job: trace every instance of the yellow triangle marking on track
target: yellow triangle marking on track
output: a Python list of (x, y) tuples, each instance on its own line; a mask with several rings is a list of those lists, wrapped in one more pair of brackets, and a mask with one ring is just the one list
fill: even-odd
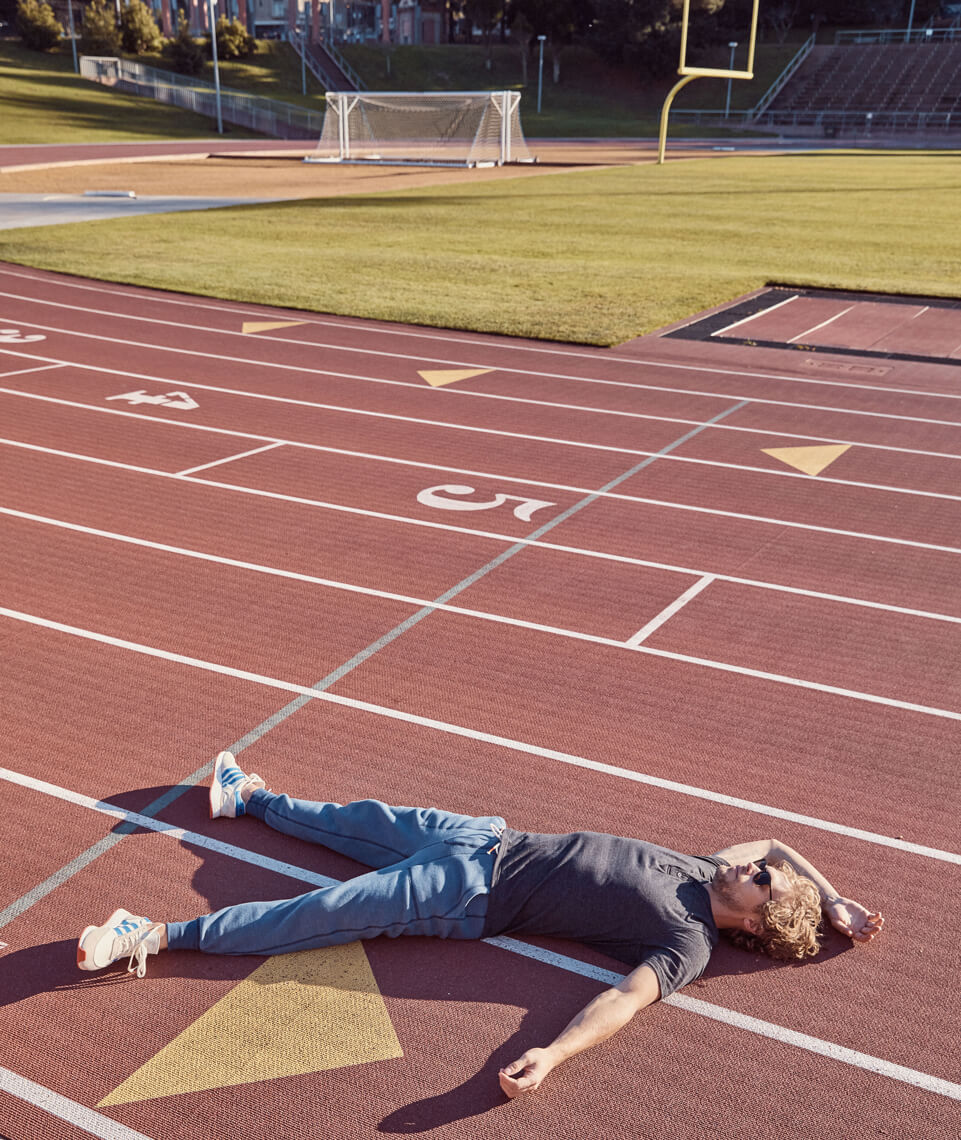
[(298, 326), (307, 322), (299, 321), (281, 321), (279, 322), (244, 322), (242, 326), (242, 333), (246, 334), (251, 333), (256, 333), (275, 329)]
[(853, 445), (824, 445), (818, 446), (790, 447), (786, 448), (762, 449), (763, 452), (809, 475), (818, 475), (849, 449)]
[(469, 369), (465, 370), (419, 371), (418, 375), (435, 387), (442, 386), (473, 377), (486, 374), (494, 370), (486, 369)]
[(403, 1053), (361, 943), (271, 957), (100, 1102), (101, 1107), (332, 1069), (349, 1065), (401, 1057)]

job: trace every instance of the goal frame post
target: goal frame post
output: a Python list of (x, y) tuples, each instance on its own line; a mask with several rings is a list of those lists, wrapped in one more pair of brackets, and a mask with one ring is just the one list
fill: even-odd
[(677, 74), (682, 77), (669, 92), (662, 107), (659, 138), (658, 165), (664, 164), (668, 118), (671, 105), (676, 95), (687, 83), (696, 78), (705, 77), (750, 80), (754, 79), (754, 65), (760, 0), (753, 0), (748, 49), (747, 70), (692, 67), (686, 61), (690, 16), (690, 0), (683, 0), (681, 40)]
[[(326, 92), (327, 114), (337, 116), (336, 142), (338, 154), (328, 156), (307, 156), (304, 161), (310, 163), (339, 163), (373, 165), (480, 167), (498, 166), (510, 163), (535, 163), (537, 159), (529, 154), (518, 156), (515, 134), (527, 152), (519, 117), (520, 92), (511, 90), (496, 91), (380, 92)], [(463, 146), (467, 153), (465, 158), (426, 157), (394, 155), (390, 157), (359, 155), (351, 129), (350, 115), (358, 105), (368, 100), (385, 100), (402, 107), (405, 100), (415, 101), (436, 98), (439, 104), (446, 99), (475, 99), (493, 108), (498, 117), (498, 153), (496, 158), (474, 158), (478, 137), (464, 138)], [(386, 141), (385, 149), (402, 149), (403, 144)], [(333, 143), (333, 132), (328, 133), (325, 125), (323, 136)], [(422, 146), (429, 146), (427, 140), (419, 140)], [(438, 149), (445, 144), (438, 140)], [(322, 138), (317, 150), (322, 148)]]

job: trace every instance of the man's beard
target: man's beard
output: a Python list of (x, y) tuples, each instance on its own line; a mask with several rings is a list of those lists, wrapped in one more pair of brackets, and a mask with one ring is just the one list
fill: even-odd
[(737, 884), (733, 881), (729, 882), (721, 878), (723, 872), (719, 871), (712, 882), (712, 890), (718, 900), (733, 908), (738, 907), (737, 888)]

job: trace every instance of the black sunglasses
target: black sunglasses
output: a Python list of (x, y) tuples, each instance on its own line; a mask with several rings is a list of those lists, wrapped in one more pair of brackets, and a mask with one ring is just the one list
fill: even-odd
[(766, 859), (760, 859), (756, 864), (759, 869), (758, 873), (753, 876), (752, 881), (756, 884), (762, 886), (768, 886), (769, 890), (769, 898), (773, 902), (773, 893), (771, 872), (765, 868), (767, 867)]

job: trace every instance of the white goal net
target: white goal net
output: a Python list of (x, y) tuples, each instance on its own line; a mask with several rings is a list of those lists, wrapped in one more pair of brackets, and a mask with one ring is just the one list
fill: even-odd
[(493, 92), (397, 93), (327, 92), (325, 117), (317, 151), (305, 161), (477, 166), (535, 161), (524, 139), (519, 116), (520, 93), (513, 91)]

